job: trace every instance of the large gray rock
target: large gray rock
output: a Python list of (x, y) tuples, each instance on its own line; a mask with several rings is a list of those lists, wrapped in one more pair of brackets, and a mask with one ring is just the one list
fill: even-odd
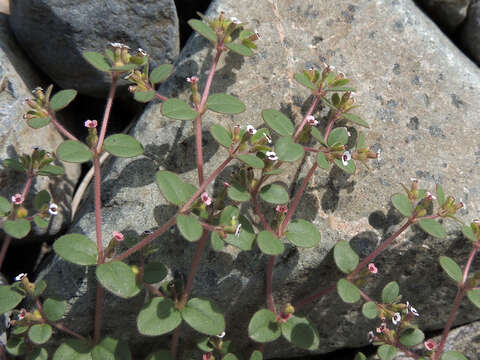
[[(33, 145), (53, 153), (63, 139), (52, 125), (36, 130), (30, 128), (22, 117), (28, 109), (27, 105), (23, 104), (25, 97), (32, 97), (30, 89), (42, 84), (42, 82), (23, 52), (18, 46), (9, 28), (7, 15), (0, 14), (0, 159), (12, 158), (20, 156), (24, 153), (31, 154)], [(70, 205), (75, 185), (80, 173), (79, 165), (65, 164), (66, 177), (55, 177), (50, 179), (42, 176), (37, 177), (34, 182), (32, 190), (27, 198), (27, 205), (31, 202), (34, 193), (44, 189), (49, 190), (54, 200), (60, 207), (59, 215), (55, 217), (47, 232), (51, 235), (55, 234), (71, 220)], [(0, 195), (9, 198), (16, 193), (21, 193), (26, 180), (24, 175), (2, 166), (0, 170)], [(16, 240), (14, 244), (21, 241)]]
[(11, 12), (10, 23), (21, 45), (37, 65), (59, 85), (64, 88), (74, 88), (84, 94), (97, 96), (107, 94), (110, 83), (108, 77), (96, 70), (81, 57), (83, 51), (96, 51), (103, 52), (110, 42), (120, 42), (129, 45), (132, 49), (141, 48), (149, 53), (154, 64), (160, 64), (173, 61), (178, 56), (179, 48), (178, 20), (174, 0), (165, 0), (131, 1), (127, 0), (95, 1), (57, 0), (23, 1), (11, 1)]
[(448, 32), (453, 32), (465, 19), (467, 15), (467, 11), (471, 0), (417, 0), (417, 3), (421, 5), (434, 20), (444, 29)]
[[(318, 171), (296, 215), (312, 221), (322, 232), (322, 242), (316, 249), (297, 249), (288, 245), (285, 254), (277, 258), (274, 273), (274, 297), (278, 306), (297, 301), (317, 290), (332, 286), (341, 275), (333, 265), (331, 249), (338, 240), (349, 240), (363, 258), (400, 224), (401, 218), (391, 209), (390, 196), (402, 190), (399, 183), (408, 183), (411, 176), (417, 177), (423, 187), (432, 189), (437, 181), (458, 198), (463, 198), (468, 207), (459, 214), (468, 221), (480, 211), (478, 112), (480, 74), (476, 66), (467, 59), (410, 0), (361, 0), (352, 5), (346, 0), (337, 1), (335, 6), (314, 0), (256, 1), (214, 1), (207, 14), (212, 17), (221, 10), (255, 26), (262, 35), (257, 54), (249, 59), (229, 53), (219, 65), (212, 92), (228, 92), (241, 98), (247, 105), (247, 112), (232, 117), (209, 113), (205, 117), (205, 131), (214, 122), (230, 125), (262, 124), (261, 109), (280, 109), (298, 122), (309, 103), (309, 92), (293, 80), (294, 73), (326, 61), (346, 73), (358, 91), (356, 97), (362, 107), (358, 110), (371, 125), (366, 138), (373, 149), (383, 151), (381, 160), (372, 162), (370, 172), (362, 167), (350, 178), (333, 168), (330, 172)], [(132, 133), (146, 148), (146, 155), (140, 159), (115, 160), (103, 184), (104, 240), (115, 230), (134, 233), (157, 227), (175, 212), (158, 191), (154, 175), (158, 168), (179, 172), (186, 181), (196, 185), (192, 122), (179, 123), (162, 117), (159, 104), (153, 104), (144, 113)], [(440, 329), (445, 322), (456, 289), (441, 271), (437, 261), (439, 254), (446, 254), (464, 263), (469, 250), (456, 225), (448, 221), (448, 239), (439, 241), (414, 228), (398, 239), (393, 247), (375, 261), (380, 270), (379, 278), (365, 290), (377, 299), (386, 282), (397, 280), (404, 298), (414, 304), (420, 313), (419, 323), (425, 330)], [(267, 259), (256, 249), (241, 253), (232, 246), (219, 253), (206, 249), (196, 278), (193, 295), (212, 298), (226, 314), (227, 336), (244, 349), (247, 345), (247, 324), (254, 312), (265, 305), (264, 271)], [(355, 347), (367, 344), (367, 331), (377, 324), (362, 317), (359, 304), (345, 305), (333, 294), (301, 310), (318, 326), (320, 340), (319, 354), (348, 346)], [(94, 304), (94, 269), (84, 270), (54, 257), (43, 274), (50, 286), (62, 289), (70, 303), (68, 322), (85, 333), (91, 330)], [(213, 53), (206, 40), (196, 36), (188, 42), (174, 75), (161, 91), (165, 95), (188, 99), (186, 76), (197, 75), (205, 81)], [(148, 351), (148, 344), (159, 346), (158, 340), (136, 335), (135, 318), (144, 295), (138, 295), (128, 308), (125, 301), (110, 297), (105, 301), (105, 332), (129, 341), (135, 350)], [(187, 274), (196, 247), (185, 241), (173, 229), (154, 243), (161, 250), (150, 258), (164, 262), (172, 272)], [(206, 174), (210, 174), (227, 155), (207, 134), (204, 144)], [(294, 191), (315, 159), (310, 157), (296, 167), (290, 167), (282, 179)], [(94, 215), (90, 207), (70, 231), (85, 233), (94, 240)], [(299, 355), (306, 352), (292, 348), (282, 340), (266, 348), (266, 357)], [(464, 302), (456, 324), (480, 318), (480, 313)], [(184, 325), (181, 344), (187, 349), (192, 345), (192, 335)], [(232, 165), (220, 176), (223, 181), (236, 165)], [(264, 204), (265, 213), (272, 214), (273, 208)], [(317, 117), (326, 116), (326, 109), (317, 111)], [(326, 126), (324, 117), (319, 127)], [(165, 336), (160, 343), (169, 343)]]
[(480, 65), (480, 1), (474, 0), (471, 5), (469, 9), (467, 19), (462, 29), (461, 36), (462, 42), (465, 47), (469, 51), (471, 55), (478, 65)]

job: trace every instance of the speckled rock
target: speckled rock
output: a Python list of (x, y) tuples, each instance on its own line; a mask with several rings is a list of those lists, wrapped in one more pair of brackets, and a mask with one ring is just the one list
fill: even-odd
[(417, 0), (417, 3), (422, 6), (425, 10), (439, 25), (442, 28), (448, 32), (453, 32), (465, 19), (467, 15), (467, 11), (471, 0)]
[(149, 53), (154, 63), (158, 65), (167, 62), (171, 62), (177, 57), (179, 49), (178, 18), (173, 0), (162, 0), (134, 1), (126, 0), (81, 2), (69, 0), (57, 0), (25, 1), (11, 1), (11, 12), (10, 23), (19, 42), (35, 63), (60, 86), (64, 88), (73, 88), (84, 94), (96, 96), (107, 94), (110, 82), (108, 78), (102, 73), (96, 70), (81, 57), (83, 51), (96, 51), (103, 52), (110, 42), (121, 42), (129, 45), (132, 49), (141, 48)]
[(470, 53), (478, 65), (480, 65), (480, 1), (474, 0), (471, 5), (468, 12), (467, 19), (461, 33), (461, 38), (462, 42), (465, 47)]
[[(370, 124), (366, 142), (382, 152), (381, 161), (372, 161), (370, 170), (361, 167), (354, 176), (346, 176), (335, 169), (328, 172), (318, 171), (296, 215), (313, 222), (322, 232), (321, 244), (313, 249), (297, 249), (291, 246), (277, 259), (274, 272), (274, 297), (278, 305), (297, 301), (317, 290), (332, 286), (341, 275), (333, 263), (331, 250), (338, 240), (349, 240), (363, 258), (399, 226), (401, 219), (391, 208), (390, 197), (415, 175), (423, 186), (432, 189), (437, 181), (468, 206), (459, 215), (467, 220), (478, 215), (480, 208), (480, 140), (478, 136), (479, 88), (480, 74), (476, 66), (460, 52), (410, 0), (379, 0), (337, 1), (335, 7), (315, 0), (243, 1), (214, 1), (208, 12), (211, 17), (221, 10), (255, 26), (262, 35), (257, 54), (249, 59), (229, 53), (219, 64), (212, 91), (232, 93), (248, 105), (245, 113), (231, 117), (208, 113), (205, 117), (205, 132), (216, 120), (227, 125), (261, 125), (261, 109), (280, 109), (298, 123), (309, 104), (309, 92), (294, 81), (293, 75), (306, 67), (319, 66), (324, 61), (345, 72), (357, 89), (356, 98), (362, 106), (358, 111)], [(132, 132), (147, 148), (143, 158), (114, 161), (103, 184), (104, 239), (114, 230), (139, 234), (146, 229), (156, 228), (175, 212), (175, 208), (167, 204), (157, 189), (153, 176), (158, 168), (176, 171), (187, 181), (196, 184), (192, 122), (179, 123), (162, 117), (159, 104), (152, 104), (144, 113)], [(414, 304), (420, 312), (419, 324), (426, 329), (440, 329), (446, 320), (448, 308), (455, 295), (455, 288), (442, 273), (437, 258), (444, 253), (464, 263), (469, 251), (456, 225), (448, 223), (448, 239), (439, 241), (414, 228), (396, 241), (393, 247), (375, 261), (380, 271), (378, 278), (366, 291), (377, 299), (385, 283), (395, 280), (400, 282), (402, 297)], [(227, 315), (227, 337), (243, 348), (248, 346), (246, 335), (248, 322), (253, 313), (264, 305), (264, 271), (267, 259), (256, 249), (240, 253), (231, 246), (219, 253), (206, 249), (195, 282), (193, 295), (211, 297)], [(366, 334), (377, 322), (364, 320), (360, 312), (361, 304), (345, 305), (333, 294), (301, 310), (318, 326), (320, 340), (319, 354), (348, 346), (355, 347), (367, 344)], [(54, 257), (43, 273), (47, 281), (62, 288), (70, 303), (69, 322), (85, 333), (91, 328), (93, 315), (94, 276), (85, 276), (86, 271)], [(204, 81), (214, 54), (206, 41), (196, 35), (186, 45), (174, 75), (161, 91), (166, 96), (188, 99), (186, 76), (197, 75)], [(135, 314), (142, 299), (136, 298), (128, 309), (124, 301), (108, 297), (104, 329), (129, 341), (134, 349), (149, 350), (148, 343), (160, 347), (158, 340), (135, 335)], [(154, 243), (161, 250), (151, 257), (164, 262), (171, 271), (187, 274), (195, 248), (173, 230)], [(283, 179), (293, 194), (315, 159), (308, 157), (285, 172)], [(204, 143), (206, 174), (210, 174), (226, 155), (207, 134)], [(306, 354), (281, 340), (265, 348), (267, 358)], [(84, 233), (94, 239), (94, 215), (90, 207), (70, 231)], [(480, 318), (480, 313), (465, 302), (456, 321), (462, 323)], [(182, 348), (190, 349), (193, 337), (186, 325), (182, 329)], [(323, 120), (319, 126), (324, 130), (326, 109), (319, 109), (315, 115)], [(219, 185), (236, 165), (232, 164), (220, 177)], [(272, 207), (264, 204), (265, 213), (272, 213)], [(357, 133), (353, 127), (348, 127), (354, 137)]]
[[(0, 13), (0, 159), (12, 158), (26, 153), (31, 154), (33, 146), (38, 146), (43, 149), (54, 152), (63, 139), (52, 125), (36, 130), (30, 128), (22, 118), (23, 114), (28, 110), (28, 106), (23, 104), (24, 98), (32, 96), (29, 90), (43, 83), (33, 69), (31, 64), (16, 43), (14, 38), (9, 29), (7, 16)], [(74, 187), (80, 173), (80, 167), (72, 164), (64, 166), (66, 171), (66, 178), (49, 178), (40, 176), (35, 180), (33, 188), (35, 192), (45, 189), (49, 190), (54, 200), (60, 207), (59, 215), (55, 217), (48, 231), (50, 235), (55, 234), (70, 221), (70, 210), (69, 204), (72, 198)], [(21, 193), (26, 180), (24, 175), (1, 166), (0, 171), (0, 195), (9, 198), (16, 193)], [(27, 203), (34, 199), (31, 191), (27, 199)], [(46, 232), (36, 229), (38, 235)], [(25, 240), (15, 240), (13, 244), (18, 243)], [(27, 237), (27, 241), (33, 240)]]

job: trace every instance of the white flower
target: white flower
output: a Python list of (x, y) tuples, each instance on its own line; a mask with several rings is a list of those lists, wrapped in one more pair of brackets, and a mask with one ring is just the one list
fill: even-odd
[(414, 316), (419, 316), (419, 314), (415, 308), (409, 304), (408, 300), (406, 303), (407, 307), (407, 315), (410, 311)]
[(51, 215), (57, 215), (58, 213), (58, 205), (54, 203), (51, 203), (48, 210)]
[(342, 163), (344, 166), (348, 166), (348, 162), (350, 161), (352, 157), (351, 158), (351, 153), (349, 151), (345, 151), (342, 156)]
[(23, 198), (22, 194), (17, 193), (11, 197), (11, 201), (16, 205), (19, 205), (23, 203), (24, 201), (24, 196)]
[(414, 177), (410, 178), (410, 181), (416, 183), (418, 182), (418, 179), (416, 178), (412, 178)]
[(147, 56), (147, 52), (141, 48), (138, 48), (137, 51), (141, 56)]
[(381, 151), (379, 148), (377, 151), (377, 161), (380, 161), (381, 157), (380, 154), (381, 156)]
[(238, 224), (235, 230), (235, 234), (234, 235), (235, 237), (239, 237), (242, 225), (241, 223), (239, 224)]
[(314, 126), (318, 125), (318, 121), (316, 120), (314, 116), (310, 115), (309, 114), (306, 118), (307, 121), (309, 125)]
[(230, 21), (235, 24), (239, 24), (241, 22), (237, 19), (239, 18), (234, 17), (230, 17)]
[(27, 275), (27, 273), (21, 273), (15, 277), (14, 280), (16, 281), (20, 281), (24, 279)]
[(263, 133), (263, 135), (269, 144), (270, 144), (272, 143), (272, 139), (265, 133)]
[(369, 331), (368, 334), (368, 339), (369, 343), (372, 343), (374, 339), (375, 336), (373, 331)]
[(251, 125), (247, 125), (246, 130), (249, 134), (253, 135), (258, 131)]
[(278, 158), (275, 152), (271, 151), (267, 151), (266, 154), (267, 158), (272, 161), (274, 161), (278, 160)]
[(394, 325), (397, 325), (401, 320), (401, 316), (399, 312), (397, 312), (397, 314), (396, 312), (392, 318), (392, 321)]
[(221, 339), (226, 335), (225, 331), (221, 332), (220, 334), (216, 335), (216, 337)]

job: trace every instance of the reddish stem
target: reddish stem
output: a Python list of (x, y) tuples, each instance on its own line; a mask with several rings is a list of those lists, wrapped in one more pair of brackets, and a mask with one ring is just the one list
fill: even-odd
[(317, 153), (321, 151), (320, 149), (313, 148), (311, 147), (303, 146), (303, 148), (305, 151)]
[(144, 286), (152, 293), (158, 297), (163, 297), (165, 296), (161, 290), (157, 289), (151, 285), (147, 283), (143, 283), (143, 287)]
[(96, 152), (99, 154), (101, 153), (104, 140), (112, 106), (115, 93), (116, 89), (116, 85), (119, 74), (115, 71), (112, 75), (112, 81), (109, 92), (107, 102), (104, 113), (102, 122), (102, 126), (96, 148)]
[(333, 112), (332, 115), (330, 117), (326, 130), (324, 137), (324, 142), (327, 143), (327, 140), (330, 133), (337, 118), (338, 118), (338, 114), (333, 115)]
[(269, 310), (275, 314), (276, 316), (276, 312), (272, 293), (273, 285), (272, 279), (273, 275), (273, 271), (275, 260), (275, 256), (271, 255), (269, 259), (267, 266), (266, 275), (266, 300)]
[(79, 339), (87, 343), (88, 344), (90, 344), (90, 340), (85, 337), (79, 334), (64, 326), (63, 324), (59, 323), (51, 322), (47, 322), (51, 325), (62, 331)]
[(311, 115), (312, 114), (320, 99), (318, 96), (315, 96), (314, 100), (303, 120), (302, 122), (295, 133), (293, 138), (294, 142), (296, 142), (299, 135), (303, 129), (307, 122), (307, 117)]
[(155, 95), (159, 100), (163, 101), (163, 102), (168, 100), (169, 99), (157, 93), (155, 93)]
[(102, 316), (103, 300), (104, 294), (104, 290), (102, 286), (99, 282), (97, 282), (96, 301), (95, 311), (94, 330), (94, 341), (93, 339), (94, 344), (97, 344), (100, 338), (101, 334)]
[(420, 358), (420, 356), (414, 353), (403, 346), (399, 344), (396, 344), (394, 345), (409, 356), (416, 360)]
[(49, 110), (48, 113), (51, 121), (60, 133), (71, 140), (78, 141), (79, 141), (76, 137), (63, 127), (58, 121), (55, 116), (53, 112)]
[(182, 325), (179, 325), (174, 331), (172, 338), (171, 345), (171, 349), (172, 359), (175, 360), (177, 355), (177, 351), (179, 340), (180, 330), (180, 326)]
[(275, 232), (269, 225), (262, 213), (258, 203), (257, 197), (257, 193), (255, 190), (251, 195), (253, 204), (254, 206), (255, 213), (256, 213), (265, 229), (274, 234), (275, 234)]
[(0, 270), (1, 270), (8, 248), (11, 242), (12, 238), (11, 236), (7, 235), (4, 239), (0, 253)]
[(336, 285), (334, 285), (330, 287), (314, 294), (306, 298), (301, 300), (297, 303), (293, 305), (296, 311), (308, 304), (317, 300), (320, 298), (329, 294), (336, 290)]
[(31, 186), (34, 176), (28, 176), (27, 180), (24, 186), (24, 188), (22, 192), (22, 197), (25, 199)]

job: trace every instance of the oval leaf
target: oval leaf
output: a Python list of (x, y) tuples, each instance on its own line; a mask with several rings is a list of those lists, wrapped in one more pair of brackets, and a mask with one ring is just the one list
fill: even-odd
[(228, 243), (235, 246), (244, 251), (248, 251), (252, 249), (253, 242), (255, 238), (255, 232), (250, 222), (245, 216), (241, 215), (238, 220), (241, 225), (241, 230), (237, 237), (233, 234), (228, 234), (225, 240)]
[(200, 223), (196, 218), (192, 216), (187, 216), (180, 213), (177, 217), (177, 226), (180, 232), (185, 239), (192, 242), (199, 240), (202, 235), (203, 231), (202, 225)]
[(3, 230), (9, 235), (14, 238), (19, 239), (23, 238), (29, 234), (31, 227), (31, 225), (29, 221), (25, 219), (19, 219), (17, 220), (7, 220), (3, 225)]
[(7, 214), (11, 211), (12, 207), (12, 203), (9, 201), (4, 197), (0, 196), (0, 216), (3, 216)]
[(467, 295), (469, 299), (473, 304), (479, 308), (480, 308), (480, 289), (472, 289), (474, 290), (469, 290), (467, 293)]
[(334, 248), (334, 260), (338, 268), (343, 272), (347, 274), (351, 273), (357, 266), (359, 262), (359, 257), (356, 253), (351, 247), (349, 243), (345, 241), (339, 241)]
[(39, 169), (38, 174), (38, 175), (45, 176), (55, 176), (62, 175), (66, 172), (65, 171), (63, 167), (49, 164)]
[(268, 231), (261, 231), (257, 236), (257, 244), (260, 249), (264, 254), (271, 255), (281, 255), (284, 251), (284, 245), (282, 241), (272, 233)]
[(462, 232), (465, 237), (474, 242), (477, 242), (477, 240), (472, 228), (473, 227), (467, 226), (463, 226), (462, 228)]
[(443, 205), (445, 202), (445, 194), (443, 188), (440, 184), (436, 184), (436, 191), (437, 199), (439, 206), (443, 206)]
[(207, 108), (215, 112), (227, 114), (238, 114), (244, 112), (246, 108), (244, 103), (237, 98), (231, 95), (219, 93), (220, 94), (214, 94), (209, 96), (206, 103)]
[(51, 110), (55, 112), (60, 110), (64, 108), (76, 97), (77, 93), (77, 91), (72, 89), (67, 89), (69, 90), (64, 90), (60, 91), (57, 93), (51, 98), (49, 106)]
[(356, 354), (354, 360), (365, 360), (368, 358), (362, 353), (360, 352)]
[(317, 330), (315, 326), (306, 318), (293, 315), (287, 322), (281, 324), (281, 330), (283, 335), (285, 339), (294, 345), (302, 349), (309, 350), (316, 350), (319, 345), (319, 335)]
[(226, 44), (226, 47), (232, 51), (240, 55), (245, 56), (251, 56), (254, 54), (252, 50), (248, 47), (242, 44), (234, 43), (228, 43), (230, 44)]
[(199, 20), (195, 19), (192, 19), (188, 21), (188, 23), (195, 31), (201, 35), (214, 43), (218, 42), (217, 41), (217, 36), (215, 32), (205, 23)]
[(156, 67), (150, 74), (150, 75), (149, 79), (152, 84), (156, 84), (164, 81), (169, 77), (173, 70), (173, 65), (169, 64), (163, 64), (161, 65)]
[(91, 160), (93, 154), (87, 146), (81, 142), (72, 140), (66, 140), (58, 147), (57, 151), (57, 155), (60, 160), (67, 162), (78, 163), (82, 163)]
[(250, 360), (263, 360), (263, 356), (262, 352), (261, 352), (258, 350), (254, 350), (251, 355), (249, 359)]
[(374, 319), (377, 317), (378, 313), (377, 306), (375, 302), (371, 301), (369, 301), (362, 306), (362, 312), (365, 317), (369, 319)]
[(164, 297), (155, 297), (143, 306), (137, 318), (137, 326), (140, 333), (144, 335), (153, 336), (163, 335), (173, 330), (179, 326), (182, 320), (180, 313), (176, 308), (172, 300)]
[(295, 80), (302, 85), (312, 90), (317, 90), (316, 86), (310, 81), (304, 73), (298, 73), (294, 75)]
[(192, 185), (184, 182), (175, 174), (169, 171), (159, 171), (156, 175), (156, 182), (159, 187), (161, 192), (166, 199), (170, 202), (178, 206), (179, 206), (186, 202), (193, 196), (197, 189)]
[(155, 96), (155, 90), (151, 89), (153, 90), (140, 91), (138, 90), (134, 92), (134, 99), (139, 102), (144, 103), (150, 102)]
[(342, 160), (338, 159), (334, 159), (334, 164), (347, 174), (351, 174), (355, 173), (356, 168), (355, 161), (352, 159), (348, 161), (346, 165), (343, 164)]
[(0, 314), (6, 313), (8, 311), (13, 309), (14, 308), (22, 301), (23, 297), (22, 295), (12, 289), (11, 288), (11, 287), (6, 285), (2, 285), (1, 287), (0, 285)]
[(49, 223), (48, 219), (43, 218), (37, 215), (34, 215), (33, 219), (35, 224), (40, 228), (47, 228), (49, 224)]
[(44, 206), (48, 206), (51, 200), (51, 197), (48, 191), (46, 190), (42, 190), (36, 194), (34, 200), (34, 208), (37, 210), (41, 210)]
[(397, 349), (393, 346), (387, 344), (383, 344), (385, 345), (382, 345), (378, 348), (377, 353), (381, 360), (393, 360), (397, 352)]
[(96, 269), (96, 275), (98, 280), (102, 285), (105, 288), (117, 296), (124, 298), (128, 298), (136, 295), (136, 278), (130, 266), (120, 261), (110, 261), (110, 262), (98, 265)]
[(106, 57), (99, 53), (93, 52), (83, 52), (82, 54), (85, 59), (86, 60), (93, 66), (99, 70), (105, 72), (109, 72), (111, 68), (110, 64)]
[(264, 168), (264, 164), (263, 160), (252, 154), (239, 154), (241, 155), (236, 155), (236, 158), (250, 166), (254, 168), (260, 169)]
[(282, 113), (276, 110), (272, 109), (263, 110), (262, 115), (263, 118), (270, 128), (282, 136), (292, 136), (294, 131), (294, 127), (292, 123), (289, 118)]
[(354, 303), (360, 300), (361, 295), (357, 287), (353, 284), (345, 279), (340, 279), (337, 283), (337, 291), (342, 300), (347, 303)]
[(318, 152), (317, 161), (317, 163), (319, 167), (325, 170), (328, 170), (330, 167), (330, 163), (322, 152)]
[(340, 127), (332, 130), (327, 139), (327, 144), (329, 147), (333, 147), (335, 145), (343, 145), (347, 144), (348, 140), (348, 132), (346, 128), (344, 127)]
[(206, 299), (194, 298), (189, 300), (185, 307), (181, 311), (182, 318), (195, 330), (203, 334), (210, 335), (217, 335), (224, 331), (225, 327), (225, 320), (218, 307)]
[(27, 120), (27, 124), (30, 125), (28, 126), (34, 129), (38, 129), (43, 127), (49, 124), (51, 120), (47, 117), (34, 117), (36, 118), (31, 118)]
[(386, 304), (395, 302), (397, 299), (399, 295), (399, 287), (397, 282), (393, 281), (391, 282), (390, 282), (383, 288), (382, 293), (382, 302)]
[(267, 309), (261, 309), (254, 314), (249, 323), (248, 330), (248, 334), (251, 339), (257, 342), (264, 343), (270, 342), (276, 340), (281, 334), (281, 330), (279, 324), (277, 323), (275, 315), (271, 311)]
[(120, 157), (128, 158), (137, 156), (142, 154), (144, 150), (142, 146), (136, 139), (131, 136), (124, 134), (117, 134), (109, 136), (105, 139), (103, 147), (104, 150), (115, 156)]
[(185, 101), (178, 99), (169, 99), (162, 103), (161, 110), (162, 114), (167, 117), (174, 119), (181, 120), (194, 120), (197, 116), (197, 112), (188, 105)]
[(227, 189), (227, 193), (230, 199), (234, 200), (235, 201), (242, 202), (249, 201), (250, 199), (250, 193), (241, 185), (237, 182), (232, 182), (230, 187)]
[(356, 115), (348, 113), (346, 113), (342, 115), (343, 118), (360, 126), (362, 126), (368, 128), (369, 128), (369, 126), (367, 122)]
[(80, 360), (92, 360), (91, 353), (90, 354), (91, 349), (89, 345), (84, 342), (85, 341), (74, 339), (68, 339), (60, 345), (56, 351), (53, 356), (53, 360), (63, 360), (67, 359)]
[(215, 140), (221, 145), (227, 148), (230, 148), (232, 144), (232, 139), (230, 133), (222, 126), (217, 124), (213, 124), (210, 129), (210, 132)]
[(144, 267), (143, 277), (143, 281), (149, 284), (152, 284), (157, 283), (163, 280), (167, 275), (168, 271), (165, 266), (161, 263), (157, 262), (153, 262), (146, 264)]
[(443, 353), (441, 357), (441, 360), (468, 360), (462, 353), (455, 351), (447, 351)]
[(265, 201), (274, 204), (284, 204), (289, 201), (289, 197), (287, 191), (281, 186), (277, 184), (270, 184), (263, 187), (260, 191), (260, 197)]
[(223, 250), (225, 246), (225, 242), (220, 236), (217, 232), (213, 231), (212, 233), (211, 231), (211, 246), (214, 251), (218, 252)]
[(412, 206), (410, 201), (406, 195), (399, 193), (398, 194), (394, 194), (391, 198), (392, 203), (395, 208), (404, 216), (409, 218), (412, 214)]
[(299, 144), (295, 143), (291, 137), (281, 137), (275, 145), (275, 151), (280, 161), (292, 162), (300, 159), (304, 155), (304, 151), (303, 147)]
[(29, 359), (32, 360), (48, 360), (48, 353), (46, 349), (42, 348), (34, 348), (31, 352), (29, 356)]
[(321, 236), (316, 227), (311, 223), (307, 221), (302, 219), (298, 219), (290, 222), (287, 228), (287, 232), (285, 234), (288, 240), (295, 245), (299, 247), (309, 248), (316, 246), (320, 242)]
[(457, 263), (453, 260), (450, 258), (446, 256), (441, 256), (439, 259), (440, 264), (442, 268), (450, 278), (451, 278), (459, 284), (462, 280), (463, 274), (461, 269)]
[(28, 336), (30, 340), (34, 343), (38, 345), (43, 344), (49, 340), (52, 334), (52, 329), (50, 325), (48, 324), (36, 324), (32, 326), (31, 326), (28, 332)]
[(27, 347), (26, 343), (24, 341), (23, 337), (10, 336), (5, 347), (8, 353), (15, 356), (23, 355), (26, 351)]
[(400, 339), (400, 343), (408, 347), (414, 346), (419, 344), (422, 343), (425, 337), (423, 332), (421, 330), (414, 328), (409, 328), (402, 333)]
[(67, 304), (65, 300), (57, 298), (47, 298), (43, 303), (43, 310), (47, 318), (51, 321), (57, 321), (61, 319), (65, 313)]
[(442, 225), (437, 221), (433, 219), (423, 218), (418, 221), (418, 224), (424, 231), (433, 236), (436, 237), (443, 239), (447, 236), (445, 230)]
[(97, 260), (97, 249), (95, 243), (83, 234), (68, 234), (62, 236), (54, 242), (53, 247), (58, 256), (72, 263), (80, 265), (95, 265)]
[(92, 351), (92, 360), (131, 360), (131, 354), (127, 343), (116, 339), (111, 337), (106, 337), (97, 344)]

